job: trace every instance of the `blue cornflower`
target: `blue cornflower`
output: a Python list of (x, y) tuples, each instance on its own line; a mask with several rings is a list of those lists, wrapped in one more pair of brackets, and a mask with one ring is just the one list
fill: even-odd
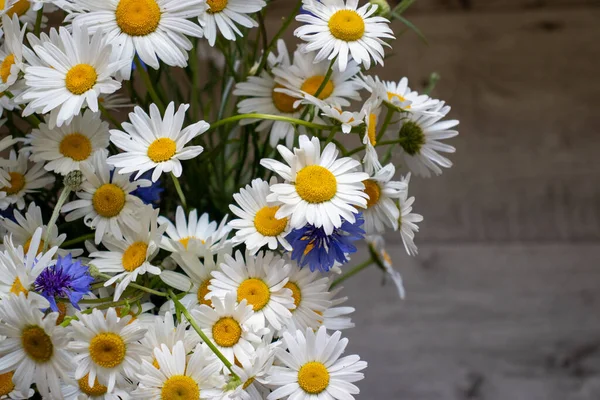
[(53, 311), (59, 311), (56, 302), (56, 298), (68, 298), (73, 306), (79, 309), (78, 303), (84, 295), (90, 292), (90, 286), (94, 279), (90, 274), (87, 266), (82, 265), (80, 261), (73, 262), (71, 254), (64, 257), (59, 256), (56, 264), (43, 270), (34, 282), (35, 291), (39, 293), (48, 300)]
[(356, 217), (356, 223), (351, 223), (345, 220), (340, 227), (335, 229), (331, 235), (327, 235), (322, 228), (318, 228), (312, 225), (307, 225), (302, 228), (293, 230), (285, 237), (293, 248), (292, 257), (302, 268), (308, 264), (312, 272), (318, 269), (322, 272), (327, 272), (333, 267), (336, 261), (343, 265), (349, 261), (346, 255), (356, 252), (357, 248), (351, 243), (364, 238), (365, 232), (362, 228), (364, 220), (360, 212)]
[[(161, 185), (160, 179), (155, 182), (152, 182), (151, 177), (152, 171), (148, 171), (141, 175), (139, 179), (145, 179), (151, 181), (152, 183), (150, 186), (146, 187), (139, 187), (130, 194), (138, 197), (146, 204), (151, 204), (156, 208), (157, 204), (161, 198), (161, 193), (165, 190)], [(134, 174), (132, 174), (130, 180), (134, 181), (133, 180)]]

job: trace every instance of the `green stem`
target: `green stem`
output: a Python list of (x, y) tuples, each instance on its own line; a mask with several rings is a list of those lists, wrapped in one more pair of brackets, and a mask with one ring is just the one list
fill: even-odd
[(96, 234), (91, 233), (91, 234), (84, 235), (74, 239), (68, 241), (62, 242), (64, 243), (60, 246), (67, 248), (73, 245), (83, 242), (87, 240), (94, 239), (95, 235)]
[(36, 20), (35, 23), (34, 32), (35, 36), (39, 37), (41, 32), (41, 27), (43, 16), (43, 6), (37, 12)]
[(337, 286), (347, 279), (357, 274), (368, 267), (373, 263), (373, 259), (370, 259), (366, 261), (353, 268), (335, 280), (333, 282), (330, 288), (333, 288)]
[(136, 67), (146, 86), (146, 88), (152, 99), (162, 113), (164, 113), (165, 109), (163, 104), (154, 87), (149, 75), (147, 71), (143, 66), (138, 56), (135, 56), (134, 60)]
[[(325, 88), (331, 77), (333, 73), (333, 66), (337, 59), (337, 56), (332, 59), (330, 63), (326, 74), (318, 89), (317, 90), (314, 95), (315, 98), (319, 98), (319, 96)], [(309, 111), (310, 107), (305, 107), (304, 111), (303, 112), (299, 118), (303, 120), (305, 118)]]
[[(95, 309), (101, 310), (128, 304), (131, 303), (135, 303), (143, 297), (143, 293), (134, 297), (121, 300), (114, 302), (105, 303), (98, 305), (94, 307), (91, 307), (85, 310), (81, 311), (82, 314), (90, 314)], [(63, 327), (67, 327), (73, 319), (78, 319), (74, 316), (72, 317), (65, 318), (65, 321), (59, 326)], [(79, 303), (85, 304), (83, 299)]]
[(99, 108), (101, 112), (102, 115), (111, 122), (112, 122), (114, 126), (120, 130), (123, 130), (121, 123), (118, 122), (106, 109), (102, 104), (99, 104)]
[(193, 328), (213, 352), (223, 363), (229, 370), (234, 378), (240, 379), (234, 372), (232, 368), (232, 364), (220, 351), (212, 342), (206, 335), (198, 325), (187, 309), (179, 300), (172, 290), (169, 289), (169, 296), (174, 303), (175, 307), (183, 314)]
[(377, 143), (381, 140), (387, 129), (392, 119), (395, 112), (396, 111), (392, 108), (387, 108), (387, 111), (385, 119), (383, 125), (382, 125), (376, 139)]
[(151, 294), (163, 297), (168, 297), (168, 295), (166, 293), (147, 288), (141, 285), (132, 282), (127, 285), (130, 286), (130, 287), (138, 289)]
[(44, 240), (43, 253), (48, 249), (51, 233), (52, 230), (60, 214), (60, 210), (68, 198), (71, 191), (71, 189), (65, 186), (63, 189), (55, 206), (51, 217), (46, 229), (46, 234)]
[(187, 212), (187, 202), (179, 181), (177, 177), (171, 172), (170, 176), (171, 175), (174, 185), (179, 197), (183, 207), (186, 212)]
[(428, 85), (425, 89), (423, 93), (427, 94), (428, 95), (433, 91), (441, 77), (438, 72), (434, 72), (430, 74)]
[(245, 119), (257, 119), (279, 121), (287, 122), (291, 124), (307, 126), (307, 127), (322, 130), (330, 130), (333, 128), (330, 126), (317, 124), (299, 119), (276, 115), (263, 114), (255, 113), (251, 113), (247, 114), (241, 114), (226, 118), (211, 124), (210, 131), (220, 127), (227, 124), (232, 123)]

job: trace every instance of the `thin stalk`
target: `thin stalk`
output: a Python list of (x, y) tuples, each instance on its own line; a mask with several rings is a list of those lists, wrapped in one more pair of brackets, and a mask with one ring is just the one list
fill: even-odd
[(67, 248), (73, 245), (83, 242), (87, 240), (94, 239), (95, 235), (94, 233), (90, 233), (92, 234), (83, 235), (77, 238), (63, 242), (64, 243), (60, 246)]
[(377, 142), (381, 140), (387, 129), (392, 119), (395, 112), (393, 108), (388, 107), (387, 110), (386, 116), (383, 124), (381, 127), (376, 139)]
[(43, 16), (43, 7), (37, 11), (37, 12), (35, 24), (34, 31), (35, 36), (39, 37), (41, 32), (41, 27)]
[[(317, 90), (314, 95), (315, 98), (319, 98), (319, 96), (325, 88), (331, 77), (333, 73), (333, 66), (337, 59), (336, 55), (331, 61), (326, 74), (321, 84)], [(300, 117), (300, 119), (304, 119), (308, 113), (310, 108), (311, 107), (306, 107)]]
[(250, 113), (248, 114), (241, 114), (226, 118), (211, 124), (210, 131), (220, 127), (227, 124), (236, 122), (245, 119), (257, 119), (279, 121), (287, 122), (296, 125), (301, 125), (316, 129), (323, 130), (330, 130), (333, 128), (330, 126), (317, 124), (299, 119), (275, 115), (254, 113)]
[(357, 274), (368, 267), (373, 263), (373, 262), (372, 258), (366, 261), (353, 268), (332, 282), (331, 288), (333, 288), (337, 286), (349, 278)]
[(44, 240), (43, 253), (48, 249), (51, 233), (52, 230), (57, 220), (60, 213), (60, 210), (68, 198), (71, 191), (70, 188), (65, 186), (62, 191), (55, 206), (54, 210), (51, 217), (46, 229), (46, 234)]
[(151, 79), (148, 73), (144, 67), (143, 68), (141, 61), (137, 55), (134, 60), (136, 67), (146, 86), (146, 88), (152, 99), (162, 113), (164, 113), (165, 109), (163, 104), (154, 87)]
[(169, 175), (171, 175), (174, 185), (179, 197), (183, 207), (186, 212), (187, 212), (187, 202), (179, 181), (177, 177), (172, 173)]
[(116, 120), (106, 109), (102, 104), (99, 104), (99, 108), (101, 112), (102, 115), (111, 122), (112, 122), (114, 126), (120, 130), (123, 130), (121, 123)]
[(127, 285), (133, 288), (135, 288), (151, 294), (163, 297), (169, 297), (166, 293), (154, 290), (132, 282), (131, 282)]

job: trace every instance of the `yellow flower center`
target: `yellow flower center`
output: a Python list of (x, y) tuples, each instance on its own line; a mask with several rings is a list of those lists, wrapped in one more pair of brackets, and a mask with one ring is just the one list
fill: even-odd
[(23, 174), (16, 172), (10, 172), (10, 186), (7, 186), (0, 189), (1, 190), (7, 193), (7, 195), (13, 195), (19, 193), (25, 186), (26, 180), (25, 182), (25, 177)]
[(70, 158), (76, 161), (81, 161), (85, 160), (89, 157), (92, 152), (92, 145), (90, 139), (86, 136), (82, 134), (78, 133), (73, 133), (65, 136), (61, 141), (59, 146), (59, 150), (62, 155)]
[(223, 11), (226, 7), (228, 3), (228, 0), (207, 0), (207, 4), (209, 5), (209, 9), (207, 11), (210, 13), (215, 13)]
[[(326, 77), (320, 75), (316, 75), (309, 78), (305, 80), (301, 87), (301, 90), (313, 96), (315, 96), (318, 90), (323, 83)], [(324, 100), (330, 97), (334, 90), (334, 85), (332, 81), (328, 80), (318, 97), (319, 99)]]
[(24, 293), (26, 295), (28, 294), (28, 290), (23, 286), (21, 281), (20, 281), (19, 277), (16, 277), (11, 287), (10, 292), (18, 296), (20, 293)]
[(129, 272), (132, 272), (138, 268), (146, 261), (146, 257), (148, 248), (147, 244), (143, 242), (135, 242), (127, 248), (123, 254), (122, 259), (122, 264), (124, 269)]
[(126, 352), (126, 344), (120, 336), (111, 332), (103, 332), (96, 335), (90, 342), (89, 349), (90, 357), (94, 363), (104, 368), (113, 368), (121, 364), (125, 358)]
[(111, 183), (104, 184), (97, 189), (92, 198), (92, 203), (95, 211), (101, 216), (107, 218), (111, 218), (117, 216), (125, 206), (126, 198), (125, 192), (119, 187)]
[(11, 68), (15, 63), (15, 58), (14, 54), (9, 54), (3, 61), (1, 65), (0, 66), (0, 75), (2, 78), (2, 80), (5, 84), (7, 82), (11, 72)]
[(376, 114), (372, 113), (369, 116), (369, 120), (368, 129), (367, 133), (369, 141), (372, 146), (375, 146), (377, 142), (376, 138), (377, 136), (376, 134), (377, 118)]
[(265, 206), (258, 211), (254, 219), (254, 225), (257, 231), (264, 236), (277, 236), (283, 232), (287, 226), (288, 219), (286, 218), (278, 219), (274, 217), (280, 206), (272, 206), (274, 207)]
[(31, 325), (24, 328), (21, 333), (21, 343), (26, 354), (37, 363), (44, 363), (50, 360), (53, 354), (53, 344), (51, 339), (42, 327)]
[(200, 397), (200, 390), (196, 381), (189, 376), (179, 375), (173, 375), (164, 382), (161, 392), (161, 398), (167, 400), (198, 400)]
[(297, 193), (301, 198), (309, 203), (322, 203), (330, 200), (337, 194), (337, 181), (334, 175), (327, 169), (321, 166), (315, 165), (311, 165), (303, 168), (297, 173), (295, 185)]
[(212, 307), (212, 301), (209, 299), (205, 299), (205, 297), (209, 292), (209, 291), (208, 287), (210, 283), (210, 279), (208, 279), (202, 283), (199, 287), (197, 293), (197, 299), (199, 304), (203, 304)]
[(266, 283), (260, 279), (254, 278), (249, 278), (241, 283), (237, 290), (237, 301), (240, 302), (244, 299), (246, 299), (249, 305), (253, 306), (254, 311), (258, 311), (265, 307), (270, 299), (270, 290)]
[(65, 303), (59, 303), (61, 302), (57, 303), (58, 312), (59, 314), (56, 321), (56, 325), (59, 325), (63, 323), (65, 318), (67, 315), (67, 307)]
[(255, 381), (255, 377), (251, 377), (243, 384), (242, 389), (245, 390)]
[(242, 330), (239, 324), (236, 320), (231, 317), (223, 317), (217, 321), (214, 325), (212, 329), (213, 338), (218, 345), (222, 347), (231, 347), (238, 343), (239, 339), (241, 338)]
[(404, 97), (398, 94), (391, 92), (387, 92), (388, 99), (389, 101), (393, 101), (394, 98), (396, 98), (401, 102), (405, 102), (406, 100)]
[(365, 32), (365, 23), (363, 19), (355, 10), (343, 9), (332, 15), (328, 23), (329, 30), (334, 37), (347, 42), (356, 41), (362, 38)]
[(176, 151), (176, 142), (169, 138), (159, 138), (154, 141), (148, 148), (147, 155), (153, 162), (157, 163), (164, 162), (169, 160), (175, 155)]
[(96, 378), (92, 387), (90, 387), (88, 383), (89, 375), (87, 373), (84, 377), (78, 380), (78, 384), (81, 391), (87, 395), (92, 397), (101, 396), (107, 393), (107, 387), (99, 383), (98, 379)]
[(0, 397), (5, 396), (12, 392), (14, 390), (15, 386), (12, 380), (13, 374), (14, 376), (14, 372), (11, 372), (13, 371), (2, 374), (0, 374)]
[[(30, 1), (28, 0), (18, 0), (6, 13), (6, 15), (10, 17), (12, 20), (12, 18), (15, 14), (19, 16), (19, 17), (23, 15), (29, 10), (30, 6)], [(3, 0), (0, 3), (0, 8), (4, 9), (5, 5), (5, 1)]]
[[(24, 253), (27, 254), (30, 248), (32, 237), (25, 242), (24, 246)], [(46, 243), (42, 240), (40, 240), (36, 254), (39, 254), (42, 250), (45, 244)]]
[(161, 11), (156, 0), (120, 0), (116, 10), (116, 21), (121, 31), (131, 36), (145, 36), (151, 34), (158, 28), (161, 18)]
[(78, 64), (73, 67), (67, 72), (65, 81), (67, 89), (72, 93), (76, 95), (81, 95), (93, 88), (97, 81), (98, 76), (94, 67), (88, 64)]
[(300, 288), (297, 284), (292, 282), (289, 282), (283, 287), (289, 289), (292, 291), (292, 297), (293, 297), (296, 308), (298, 308), (301, 302), (302, 297)]
[(285, 93), (275, 91), (275, 89), (283, 88), (285, 87), (279, 84), (276, 84), (272, 92), (272, 99), (275, 106), (280, 112), (285, 113), (293, 113), (300, 110), (303, 106), (294, 107), (294, 104), (298, 99), (291, 96)]
[(381, 194), (381, 190), (379, 186), (375, 181), (371, 180), (367, 180), (363, 182), (365, 186), (364, 192), (370, 197), (367, 201), (367, 208), (370, 208), (378, 203)]
[(324, 391), (328, 387), (330, 378), (329, 373), (325, 365), (320, 362), (308, 362), (301, 367), (298, 373), (298, 384), (304, 391), (310, 394), (318, 394)]

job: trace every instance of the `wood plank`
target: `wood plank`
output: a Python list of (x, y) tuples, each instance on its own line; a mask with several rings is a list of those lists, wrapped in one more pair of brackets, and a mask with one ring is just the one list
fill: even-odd
[(457, 400), (462, 399), (497, 400), (597, 400), (600, 396), (600, 316), (597, 312), (600, 306), (600, 271), (596, 262), (600, 257), (600, 245), (517, 246), (469, 245), (455, 246), (422, 246), (420, 257), (410, 259), (399, 245), (390, 246), (390, 253), (405, 280), (407, 299), (401, 302), (391, 284), (381, 287), (381, 272), (374, 267), (346, 282), (344, 291), (350, 298), (348, 303), (357, 309), (354, 318), (357, 327), (345, 332), (350, 341), (348, 352), (358, 354), (369, 362), (365, 380), (360, 383), (361, 399)]

